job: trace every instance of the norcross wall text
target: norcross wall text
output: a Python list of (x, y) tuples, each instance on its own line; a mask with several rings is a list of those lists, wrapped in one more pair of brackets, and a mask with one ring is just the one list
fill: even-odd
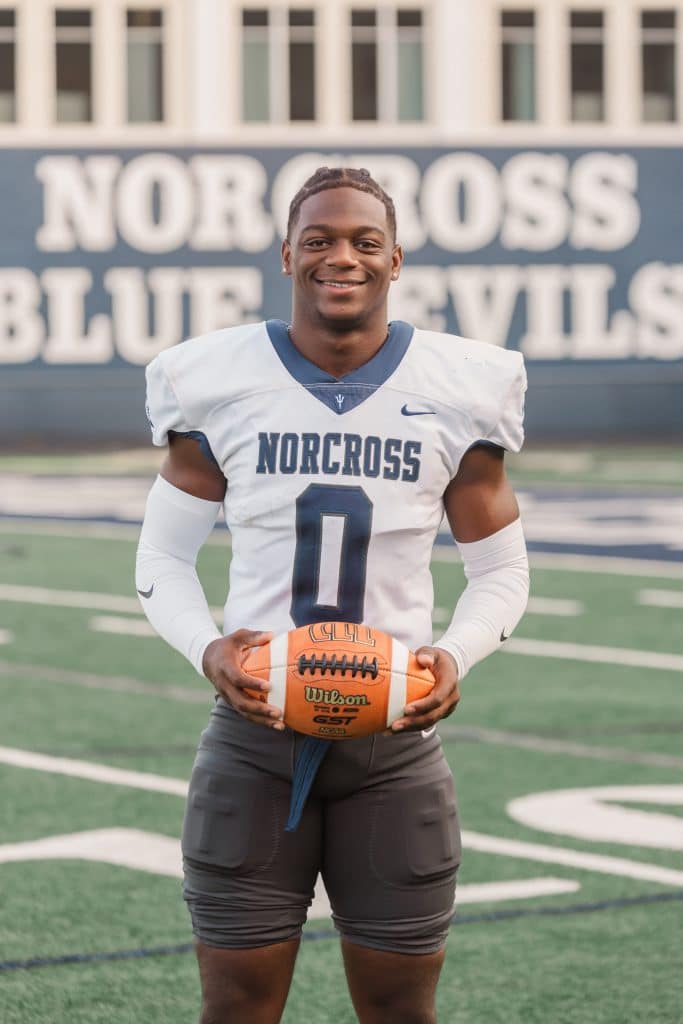
[(280, 278), (278, 253), (289, 201), (308, 173), (323, 162), (367, 166), (396, 199), (400, 239), (408, 258), (392, 297), (392, 317), (522, 350), (529, 360), (677, 360), (683, 358), (683, 279), (680, 186), (683, 177), (681, 150), (563, 150), (415, 150), (400, 153), (220, 152), (63, 152), (3, 151), (0, 210), (5, 239), (0, 270), (0, 362), (7, 364), (145, 364), (159, 351), (189, 336), (268, 315), (288, 316), (288, 287)]

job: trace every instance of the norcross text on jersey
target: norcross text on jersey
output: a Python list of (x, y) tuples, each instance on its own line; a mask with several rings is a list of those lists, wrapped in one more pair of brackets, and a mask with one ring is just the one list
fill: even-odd
[(408, 482), (417, 482), (420, 473), (422, 442), (395, 438), (382, 439), (374, 434), (365, 437), (354, 433), (329, 432), (322, 435), (314, 432), (293, 433), (260, 432), (258, 436), (259, 445), (256, 472), (260, 474), (284, 474), (361, 476)]

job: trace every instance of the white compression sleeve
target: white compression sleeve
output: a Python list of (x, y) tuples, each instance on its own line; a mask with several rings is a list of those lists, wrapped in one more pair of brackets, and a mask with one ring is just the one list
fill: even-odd
[(521, 618), (527, 604), (529, 587), (529, 570), (525, 543), (520, 520), (519, 519), (486, 538), (470, 543), (458, 543), (468, 583), (458, 602), (451, 622), (446, 633), (434, 644), (452, 655), (458, 668), (459, 678), (462, 679), (473, 665), (497, 649), (510, 634)]
[(198, 672), (202, 674), (202, 661), (204, 652), (209, 643), (222, 635), (212, 617), (195, 567), (198, 553), (214, 526), (221, 504), (193, 496), (177, 488), (159, 476), (152, 487), (148, 499), (136, 558), (136, 586), (145, 615), (159, 634), (173, 647), (188, 658)]

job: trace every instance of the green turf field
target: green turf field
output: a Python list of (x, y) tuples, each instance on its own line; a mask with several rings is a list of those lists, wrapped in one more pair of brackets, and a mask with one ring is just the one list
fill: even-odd
[[(458, 789), (465, 847), (460, 879), (463, 895), (439, 992), (439, 1019), (446, 1024), (679, 1024), (683, 1019), (683, 973), (680, 962), (683, 904), (682, 744), (683, 598), (683, 570), (659, 577), (655, 569), (607, 572), (596, 558), (594, 572), (547, 565), (533, 572), (534, 604), (506, 650), (477, 667), (465, 682), (461, 707), (441, 730)], [(131, 633), (141, 622), (133, 591), (134, 532), (79, 527), (15, 526), (5, 522), (0, 533), (0, 772), (3, 815), (0, 839), (0, 963), (173, 946), (191, 940), (177, 873), (159, 873), (179, 834), (183, 808), (181, 794), (211, 702), (208, 685), (159, 639)], [(197, 1018), (198, 986), (192, 954), (180, 953), (0, 971), (1, 1024), (187, 1024)], [(354, 1021), (332, 926), (326, 917), (309, 923), (284, 1021), (288, 1024), (345, 1024)], [(515, 820), (505, 808), (513, 798), (574, 789), (593, 811), (588, 834), (577, 834), (571, 813), (553, 825)], [(204, 547), (199, 570), (211, 603), (221, 605), (230, 550), (223, 534)], [(134, 837), (134, 829), (146, 833), (148, 849), (160, 849), (159, 862), (135, 867), (114, 864), (116, 835)], [(461, 568), (443, 555), (435, 563), (436, 605), (451, 608), (462, 582)], [(645, 590), (669, 594), (671, 607), (642, 604)], [(35, 844), (50, 837), (64, 837), (61, 858)], [(562, 656), (544, 656), (540, 642), (568, 644)], [(594, 787), (630, 787), (619, 793), (590, 799)], [(618, 664), (622, 651), (636, 652), (636, 664)], [(516, 884), (510, 891), (474, 888), (494, 883)], [(605, 647), (615, 652), (613, 664), (594, 654)], [(571, 601), (571, 614), (559, 614), (555, 601)]]

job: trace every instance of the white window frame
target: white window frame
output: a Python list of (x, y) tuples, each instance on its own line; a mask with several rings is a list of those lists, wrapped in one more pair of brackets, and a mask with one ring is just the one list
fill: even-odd
[[(540, 72), (539, 35), (539, 11), (537, 3), (529, 2), (526, 6), (503, 4), (497, 10), (497, 28), (498, 40), (496, 69), (497, 79), (497, 120), (503, 125), (526, 125), (533, 126), (538, 124), (540, 120), (540, 97), (539, 76)], [(505, 119), (503, 115), (504, 108), (503, 97), (503, 47), (505, 43), (514, 42), (513, 37), (517, 32), (522, 37), (530, 33), (532, 37), (534, 65), (534, 103), (535, 117), (528, 119), (515, 118)], [(507, 14), (520, 14), (523, 13), (532, 13), (534, 17), (533, 26), (517, 27), (503, 26), (503, 16)]]
[[(428, 108), (427, 63), (427, 37), (429, 8), (425, 2), (412, 2), (400, 3), (357, 3), (349, 2), (346, 12), (348, 37), (347, 50), (348, 88), (349, 97), (347, 117), (352, 125), (423, 125), (429, 121)], [(352, 106), (352, 50), (354, 29), (350, 23), (353, 10), (375, 10), (376, 24), (374, 28), (377, 50), (377, 120), (354, 120)], [(421, 29), (422, 55), (422, 77), (423, 118), (417, 121), (399, 121), (398, 59), (399, 45), (398, 14), (399, 10), (419, 10), (422, 16)]]
[[(167, 121), (168, 105), (168, 42), (166, 28), (167, 12), (163, 3), (144, 3), (126, 2), (123, 12), (125, 37), (123, 54), (124, 68), (123, 74), (124, 94), (124, 111), (127, 126), (136, 127), (148, 127), (156, 125), (165, 125)], [(146, 11), (161, 12), (161, 26), (133, 27), (134, 39), (144, 41), (145, 36), (149, 37), (148, 41), (155, 43), (159, 42), (161, 46), (161, 64), (162, 68), (161, 85), (161, 103), (162, 117), (154, 121), (128, 121), (129, 93), (129, 76), (128, 47), (131, 28), (127, 23), (127, 15), (129, 11)]]
[[(237, 11), (239, 63), (238, 68), (238, 122), (251, 130), (258, 126), (283, 125), (305, 126), (317, 123), (320, 109), (320, 5), (315, 2), (291, 3), (245, 2), (236, 4)], [(265, 9), (268, 13), (268, 24), (262, 28), (267, 37), (268, 51), (269, 91), (268, 98), (269, 116), (265, 121), (255, 122), (243, 120), (243, 98), (242, 93), (244, 52), (242, 15), (243, 11)], [(293, 38), (303, 27), (289, 25), (289, 11), (313, 11), (314, 22), (312, 26), (306, 26), (306, 31), (311, 31), (314, 50), (315, 95), (314, 100), (314, 118), (310, 121), (291, 121), (290, 116), (290, 88), (289, 45)]]

